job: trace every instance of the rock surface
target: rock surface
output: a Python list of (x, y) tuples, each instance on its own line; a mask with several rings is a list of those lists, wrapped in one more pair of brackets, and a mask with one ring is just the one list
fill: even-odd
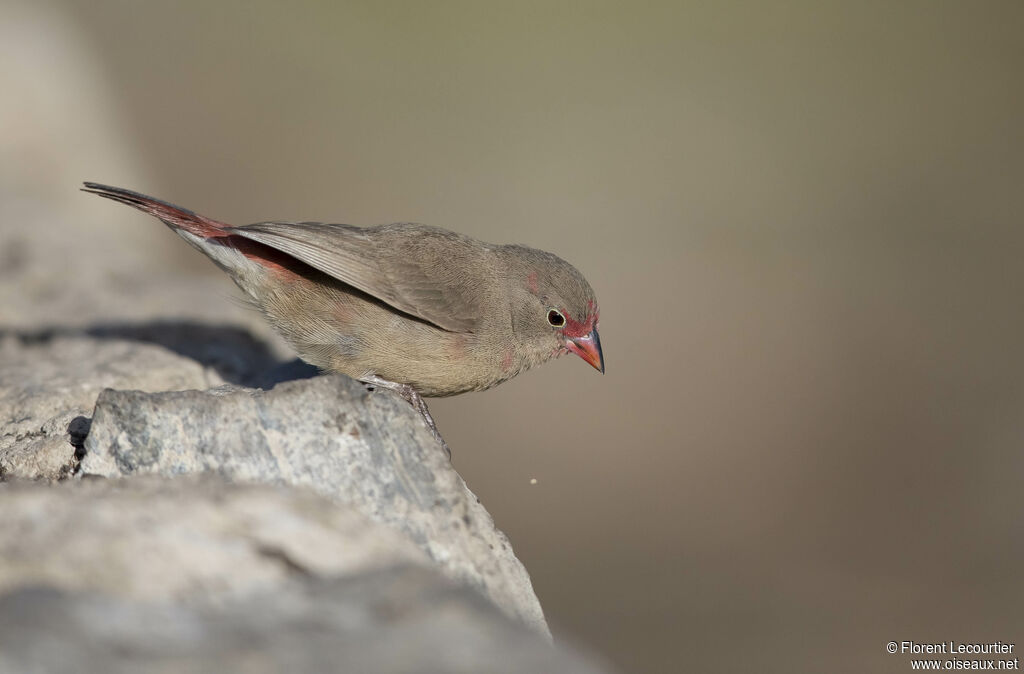
[(348, 507), (331, 502), (308, 491), (261, 485), (230, 485), (212, 476), (162, 480), (152, 477), (133, 480), (88, 480), (45, 488), (25, 482), (0, 485), (4, 514), (0, 527), (0, 593), (22, 586), (45, 586), (78, 592), (85, 591), (143, 601), (175, 601), (188, 603), (223, 600), (277, 587), (307, 577), (327, 577), (410, 563), (428, 565), (428, 557), (403, 536)]
[(272, 381), (295, 372), (267, 369), (275, 362), (271, 354), (243, 330), (170, 323), (37, 331), (5, 331), (0, 338), (0, 472), (4, 477), (54, 481), (73, 475), (119, 477), (141, 474), (175, 475), (213, 473), (230, 480), (306, 486), (402, 532), (452, 578), (475, 586), (511, 615), (548, 636), (542, 612), (526, 572), (502, 534), (408, 404), (387, 392), (368, 393), (362, 385), (340, 375), (283, 382), (270, 391), (233, 386), (224, 382)]
[(65, 478), (77, 467), (75, 454), (89, 428), (88, 421), (99, 393), (106, 388), (158, 391), (210, 388), (229, 382), (245, 383), (275, 362), (268, 348), (240, 328), (209, 326), (185, 322), (156, 322), (143, 324), (99, 325), (88, 328), (0, 329), (0, 477), (53, 480)]
[(81, 474), (114, 477), (147, 474), (172, 476), (189, 473), (213, 473), (233, 481), (253, 481), (310, 487), (406, 534), (449, 576), (478, 588), (509, 614), (545, 634), (549, 633), (526, 571), (514, 555), (506, 537), (494, 527), (493, 520), (452, 467), (448, 459), (411, 406), (389, 392), (369, 393), (361, 384), (341, 375), (281, 383), (270, 392), (244, 388), (158, 393), (106, 390), (99, 396), (80, 468)]
[(509, 544), (408, 404), (388, 392), (368, 393), (362, 385), (339, 375), (285, 381), (269, 391), (241, 387), (227, 382), (271, 384), (290, 377), (310, 375), (310, 367), (277, 366), (271, 350), (243, 330), (187, 322), (0, 331), (0, 477), (55, 481), (74, 476), (122, 477), (147, 474), (168, 476), (211, 473), (229, 480), (309, 487), (403, 533), (451, 578), (477, 588), (511, 616), (551, 638), (527, 573)]
[(598, 674), (609, 670), (592, 660), (563, 648), (554, 648), (503, 615), (473, 592), (421, 567), (407, 566), (368, 572), (347, 578), (311, 582), (296, 589), (252, 596), (217, 606), (173, 606), (133, 603), (108, 596), (29, 588), (0, 597), (0, 673), (155, 674), (249, 672), (271, 673), (384, 672), (391, 674), (528, 674), (547, 671), (562, 674)]
[(0, 484), (4, 512), (0, 530), (0, 672), (166, 673), (175, 672), (496, 672), (601, 672), (598, 664), (564, 648), (555, 649), (519, 622), (510, 619), (479, 594), (438, 574), (424, 554), (401, 535), (347, 507), (297, 488), (228, 484), (214, 478), (95, 480), (47, 487), (36, 484)]
[(223, 383), (216, 373), (193, 361), (156, 346), (124, 341), (107, 341), (72, 335), (63, 336), (8, 332), (0, 337), (0, 476), (53, 480), (67, 477), (75, 468), (75, 451), (88, 429), (87, 417), (91, 417), (96, 398), (105, 387), (127, 387), (151, 390), (202, 388)]

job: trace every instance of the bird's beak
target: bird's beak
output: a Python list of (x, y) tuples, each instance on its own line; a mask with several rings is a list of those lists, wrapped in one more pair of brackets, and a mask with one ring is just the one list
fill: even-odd
[(603, 374), (605, 370), (601, 345), (597, 329), (596, 328), (586, 335), (578, 338), (571, 339), (566, 343), (567, 348)]

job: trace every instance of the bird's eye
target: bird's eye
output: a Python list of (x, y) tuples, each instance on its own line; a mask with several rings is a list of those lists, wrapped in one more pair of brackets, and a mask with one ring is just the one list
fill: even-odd
[(565, 318), (562, 313), (554, 309), (550, 309), (547, 315), (547, 319), (550, 324), (555, 327), (561, 327), (565, 325)]

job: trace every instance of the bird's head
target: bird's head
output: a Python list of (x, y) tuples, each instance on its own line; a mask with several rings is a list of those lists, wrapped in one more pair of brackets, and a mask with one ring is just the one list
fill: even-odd
[(512, 265), (513, 301), (513, 330), (524, 343), (539, 350), (538, 356), (543, 360), (571, 352), (604, 374), (604, 362), (598, 330), (599, 307), (593, 290), (582, 274), (569, 263), (550, 253), (518, 246), (509, 246), (517, 262)]

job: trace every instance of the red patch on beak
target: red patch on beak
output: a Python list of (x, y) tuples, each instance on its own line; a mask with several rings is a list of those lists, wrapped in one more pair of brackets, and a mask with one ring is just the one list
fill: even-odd
[(585, 321), (581, 322), (576, 320), (563, 309), (562, 312), (565, 318), (565, 325), (563, 329), (565, 336), (571, 339), (580, 338), (590, 334), (595, 328), (598, 318), (599, 313), (592, 300), (588, 304), (588, 313)]
[(600, 340), (596, 327), (587, 334), (583, 336), (570, 339), (566, 344), (567, 348), (603, 374), (605, 370)]

